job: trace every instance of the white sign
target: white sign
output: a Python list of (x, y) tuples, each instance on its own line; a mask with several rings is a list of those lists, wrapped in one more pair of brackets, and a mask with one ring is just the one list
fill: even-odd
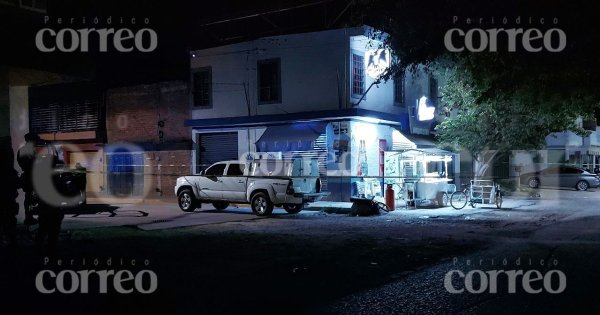
[(419, 121), (432, 120), (434, 117), (435, 107), (427, 106), (427, 97), (423, 96), (417, 101), (417, 118)]
[(376, 79), (388, 69), (391, 63), (391, 55), (390, 50), (386, 49), (373, 49), (365, 51), (365, 65), (366, 73), (372, 78)]

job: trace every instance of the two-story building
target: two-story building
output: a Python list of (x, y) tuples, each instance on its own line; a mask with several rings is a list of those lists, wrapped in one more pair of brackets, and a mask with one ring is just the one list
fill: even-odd
[[(353, 182), (370, 178), (378, 182), (384, 175), (384, 152), (418, 147), (410, 138), (412, 133), (429, 135), (436, 113), (437, 81), (423, 71), (407, 72), (386, 82), (378, 80), (379, 76), (390, 64), (394, 57), (389, 49), (381, 49), (381, 43), (368, 35), (374, 31), (369, 27), (355, 27), (317, 32), (277, 36), (191, 52), (191, 88), (192, 118), (184, 123), (192, 129), (192, 137), (195, 144), (193, 156), (193, 173), (198, 173), (214, 162), (233, 159), (278, 158), (302, 157), (312, 159), (317, 163), (323, 180), (323, 189), (332, 193), (332, 200), (348, 200), (352, 193)], [(456, 162), (449, 174), (459, 171)]]

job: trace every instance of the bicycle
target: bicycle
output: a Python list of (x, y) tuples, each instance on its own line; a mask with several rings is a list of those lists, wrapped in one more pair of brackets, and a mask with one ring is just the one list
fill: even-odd
[(499, 185), (487, 180), (471, 180), (471, 184), (462, 184), (463, 189), (455, 191), (450, 198), (450, 204), (453, 208), (458, 210), (463, 209), (468, 202), (473, 209), (476, 203), (485, 204), (490, 204), (494, 203), (498, 209), (500, 209), (503, 201), (501, 189)]

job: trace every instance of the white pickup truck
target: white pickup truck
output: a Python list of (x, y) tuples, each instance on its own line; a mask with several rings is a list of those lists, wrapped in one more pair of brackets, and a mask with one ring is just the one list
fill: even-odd
[(217, 210), (222, 210), (228, 207), (230, 203), (241, 203), (250, 204), (253, 212), (257, 215), (262, 216), (271, 214), (275, 206), (282, 207), (289, 213), (299, 213), (306, 202), (318, 200), (329, 193), (321, 193), (321, 183), (316, 162), (299, 159), (292, 160), (257, 160), (247, 163), (236, 161), (229, 161), (219, 162), (212, 165), (199, 175), (184, 176), (177, 179), (175, 187), (175, 193), (178, 197), (179, 208), (186, 212), (190, 212), (201, 206), (201, 203), (211, 203)]

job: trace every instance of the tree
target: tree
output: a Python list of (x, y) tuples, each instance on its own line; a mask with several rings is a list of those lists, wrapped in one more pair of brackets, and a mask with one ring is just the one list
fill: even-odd
[[(581, 135), (589, 133), (575, 123), (578, 117), (589, 118), (600, 105), (600, 59), (596, 53), (600, 47), (600, 35), (590, 31), (600, 16), (595, 5), (575, 0), (567, 2), (549, 1), (540, 6), (536, 1), (505, 1), (494, 3), (459, 0), (425, 1), (380, 1), (363, 1), (363, 21), (389, 34), (384, 43), (393, 49), (399, 59), (386, 75), (386, 79), (398, 71), (413, 70), (421, 63), (442, 79), (442, 102), (449, 117), (437, 126), (440, 141), (442, 145), (470, 151), (476, 160), (475, 175), (481, 176), (498, 154), (517, 149), (521, 150), (538, 149), (544, 146), (546, 136), (553, 132), (569, 130)], [(509, 38), (498, 37), (497, 51), (469, 52), (451, 53), (445, 45), (444, 37), (451, 28), (469, 29), (536, 28), (542, 31), (559, 27), (567, 36), (567, 46), (560, 52), (547, 51), (529, 52), (522, 47), (513, 52), (508, 50)], [(529, 17), (556, 19), (559, 24), (546, 25), (539, 22), (528, 25)], [(498, 25), (504, 17), (510, 22)], [(467, 18), (477, 21), (469, 25)], [(523, 24), (516, 24), (517, 16)]]

